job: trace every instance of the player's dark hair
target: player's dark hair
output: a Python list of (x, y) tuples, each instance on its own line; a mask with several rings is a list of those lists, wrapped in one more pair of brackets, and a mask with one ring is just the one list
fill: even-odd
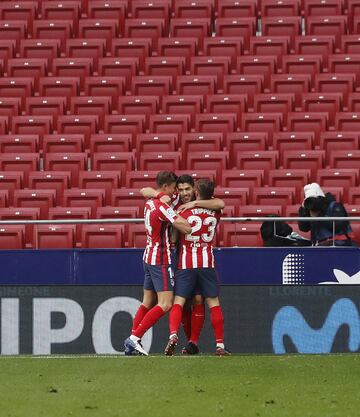
[(180, 184), (188, 183), (189, 184), (193, 187), (194, 187), (194, 178), (189, 175), (186, 174), (182, 175), (177, 178), (176, 185), (177, 187)]
[(156, 177), (156, 184), (160, 187), (162, 187), (164, 185), (169, 185), (175, 183), (176, 183), (177, 177), (174, 172), (168, 171), (159, 171)]
[(200, 179), (196, 182), (195, 186), (199, 194), (200, 198), (205, 200), (210, 199), (213, 197), (215, 186), (214, 182), (207, 178), (202, 178), (204, 179)]

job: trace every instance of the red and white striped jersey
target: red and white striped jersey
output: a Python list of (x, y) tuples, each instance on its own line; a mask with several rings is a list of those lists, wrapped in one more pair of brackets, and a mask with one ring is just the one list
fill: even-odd
[(213, 252), (213, 245), (217, 226), (220, 220), (221, 212), (203, 208), (192, 208), (181, 213), (181, 216), (185, 218), (192, 227), (192, 232), (187, 235), (180, 234), (180, 248), (178, 260), (178, 269), (201, 268), (214, 268), (215, 264)]
[(147, 242), (143, 257), (144, 262), (151, 265), (166, 265), (171, 264), (170, 251), (170, 242), (169, 225), (177, 220), (178, 216), (172, 208), (157, 199), (151, 199), (146, 202), (144, 211), (145, 225), (147, 238)]

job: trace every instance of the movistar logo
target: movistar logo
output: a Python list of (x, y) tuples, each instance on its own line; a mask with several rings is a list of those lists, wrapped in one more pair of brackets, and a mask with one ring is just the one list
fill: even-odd
[(348, 345), (350, 351), (354, 352), (358, 350), (360, 346), (360, 319), (358, 310), (356, 306), (350, 299), (344, 298), (338, 300), (332, 305), (323, 325), (320, 329), (314, 329), (310, 327), (298, 309), (292, 306), (287, 306), (283, 307), (277, 312), (273, 321), (272, 330), (272, 343), (275, 354), (282, 354), (287, 353), (284, 344), (284, 336), (288, 336), (291, 340), (299, 353), (327, 353), (331, 352), (334, 340), (338, 331), (343, 324), (349, 326), (349, 336)]

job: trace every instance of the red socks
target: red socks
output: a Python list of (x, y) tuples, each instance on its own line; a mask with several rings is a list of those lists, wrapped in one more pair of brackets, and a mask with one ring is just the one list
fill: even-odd
[(185, 334), (187, 339), (190, 340), (191, 336), (192, 316), (192, 310), (191, 305), (187, 304), (185, 304), (182, 311), (182, 318), (181, 323)]
[(177, 334), (182, 318), (183, 309), (181, 305), (179, 304), (174, 304), (171, 309), (169, 316), (169, 325), (170, 335), (173, 334)]
[(137, 327), (132, 333), (135, 336), (140, 338), (141, 339), (148, 329), (154, 325), (165, 313), (165, 311), (158, 305), (156, 305), (146, 313), (142, 320)]
[(205, 308), (204, 304), (194, 304), (193, 307), (191, 317), (191, 335), (189, 339), (189, 341), (190, 341), (197, 345), (199, 340), (200, 334), (204, 324), (205, 316)]
[(135, 316), (133, 320), (133, 324), (131, 334), (134, 334), (134, 332), (137, 328), (140, 323), (146, 314), (149, 310), (149, 309), (142, 304), (141, 304), (138, 310), (137, 311)]
[(215, 306), (210, 309), (211, 323), (212, 326), (214, 331), (216, 342), (217, 343), (224, 343), (224, 319), (222, 311), (221, 306)]

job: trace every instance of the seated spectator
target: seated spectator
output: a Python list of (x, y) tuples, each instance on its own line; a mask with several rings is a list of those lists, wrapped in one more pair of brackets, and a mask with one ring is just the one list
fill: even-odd
[[(330, 221), (298, 221), (300, 231), (306, 232), (310, 231), (312, 244), (315, 246), (358, 246), (353, 239), (352, 229), (348, 221)], [(311, 183), (304, 186), (304, 199), (303, 204), (299, 209), (299, 217), (347, 217), (348, 215), (342, 203), (336, 201), (335, 197), (330, 193), (324, 193), (318, 183)]]
[[(283, 221), (264, 221), (261, 226), (260, 230), (263, 241), (264, 247), (278, 247), (301, 246), (311, 246), (311, 241), (303, 237), (297, 233), (293, 231), (292, 227)], [(272, 215), (268, 217), (279, 217), (276, 215)]]

